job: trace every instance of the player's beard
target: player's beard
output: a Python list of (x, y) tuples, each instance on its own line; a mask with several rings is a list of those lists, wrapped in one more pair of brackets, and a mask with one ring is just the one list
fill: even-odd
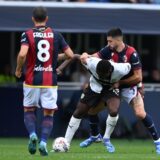
[(114, 51), (115, 49), (117, 52), (118, 46), (119, 45), (115, 45), (114, 47)]
[(118, 47), (117, 45), (115, 46), (111, 47), (113, 46), (109, 46), (111, 50), (115, 50), (116, 51)]

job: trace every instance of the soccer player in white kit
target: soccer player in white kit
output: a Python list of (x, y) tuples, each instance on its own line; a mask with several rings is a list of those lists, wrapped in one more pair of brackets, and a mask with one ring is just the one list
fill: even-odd
[[(118, 88), (114, 88), (114, 84), (119, 81), (122, 77), (126, 75), (130, 72), (131, 66), (129, 63), (117, 63), (110, 61), (106, 60), (102, 60), (99, 58), (94, 57), (86, 58), (84, 53), (80, 58), (82, 63), (87, 69), (91, 74), (89, 85), (84, 91), (78, 104), (76, 109), (73, 114), (71, 118), (66, 132), (65, 137), (68, 143), (70, 144), (73, 137), (80, 124), (81, 120), (84, 116), (86, 114), (87, 114), (90, 109), (91, 108), (97, 105), (100, 101), (104, 101), (107, 105), (108, 110), (110, 115), (114, 115), (115, 113), (115, 109), (117, 112), (117, 108), (119, 108), (120, 101), (119, 92)], [(104, 144), (108, 142), (104, 139), (103, 138)]]

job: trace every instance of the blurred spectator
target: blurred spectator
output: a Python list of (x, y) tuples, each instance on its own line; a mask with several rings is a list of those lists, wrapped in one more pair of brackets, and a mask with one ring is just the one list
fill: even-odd
[(70, 0), (70, 1), (83, 2), (111, 2), (111, 0)]
[(113, 3), (151, 3), (151, 0), (112, 0)]
[(152, 0), (150, 1), (154, 4), (160, 4), (160, 0)]
[(143, 82), (146, 83), (160, 83), (160, 70), (156, 69), (153, 69), (150, 71), (147, 70), (143, 71)]
[(15, 77), (11, 72), (11, 66), (8, 64), (6, 64), (3, 69), (2, 73), (0, 73), (0, 85), (9, 84), (15, 83), (16, 82), (16, 78)]
[(152, 70), (150, 75), (151, 75), (150, 81), (153, 83), (160, 83), (160, 70), (156, 69), (155, 69), (153, 70)]

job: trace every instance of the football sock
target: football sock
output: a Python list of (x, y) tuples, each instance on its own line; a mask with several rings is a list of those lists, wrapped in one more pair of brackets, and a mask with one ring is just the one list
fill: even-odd
[(79, 126), (80, 125), (81, 119), (76, 118), (72, 116), (71, 118), (68, 126), (67, 129), (65, 136), (66, 139), (69, 144), (70, 144), (73, 137)]
[(98, 125), (99, 121), (98, 115), (89, 115), (89, 119), (90, 123), (89, 123), (91, 131), (91, 135), (93, 136), (97, 136), (99, 133)]
[(35, 128), (36, 123), (35, 125), (36, 121), (36, 117), (33, 111), (28, 111), (30, 112), (24, 112), (24, 123), (29, 134), (30, 135), (35, 134), (35, 130), (36, 126)]
[(150, 133), (153, 139), (154, 141), (155, 139), (155, 141), (159, 139), (159, 136), (154, 124), (154, 123), (150, 115), (146, 114), (146, 116), (142, 121), (143, 123)]
[(119, 116), (118, 114), (116, 117), (111, 117), (109, 114), (106, 121), (106, 128), (105, 133), (103, 138), (106, 139), (110, 139), (110, 137), (117, 123)]
[(41, 130), (41, 141), (46, 142), (47, 142), (47, 140), (51, 133), (53, 126), (53, 116), (47, 116), (49, 115), (43, 117), (43, 118)]
[(41, 145), (46, 147), (47, 145), (47, 143), (43, 141), (40, 141), (40, 147)]

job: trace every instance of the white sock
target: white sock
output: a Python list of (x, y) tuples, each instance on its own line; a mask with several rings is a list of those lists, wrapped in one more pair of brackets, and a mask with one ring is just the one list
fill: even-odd
[(154, 140), (155, 143), (160, 142), (160, 137), (158, 140)]
[(119, 116), (118, 114), (116, 117), (111, 117), (109, 114), (106, 121), (106, 128), (105, 133), (103, 137), (105, 139), (110, 139), (110, 137), (117, 123)]
[(65, 138), (69, 144), (70, 144), (73, 137), (79, 126), (80, 125), (81, 119), (78, 119), (72, 116), (70, 120), (69, 124), (67, 128), (66, 135), (65, 133)]

